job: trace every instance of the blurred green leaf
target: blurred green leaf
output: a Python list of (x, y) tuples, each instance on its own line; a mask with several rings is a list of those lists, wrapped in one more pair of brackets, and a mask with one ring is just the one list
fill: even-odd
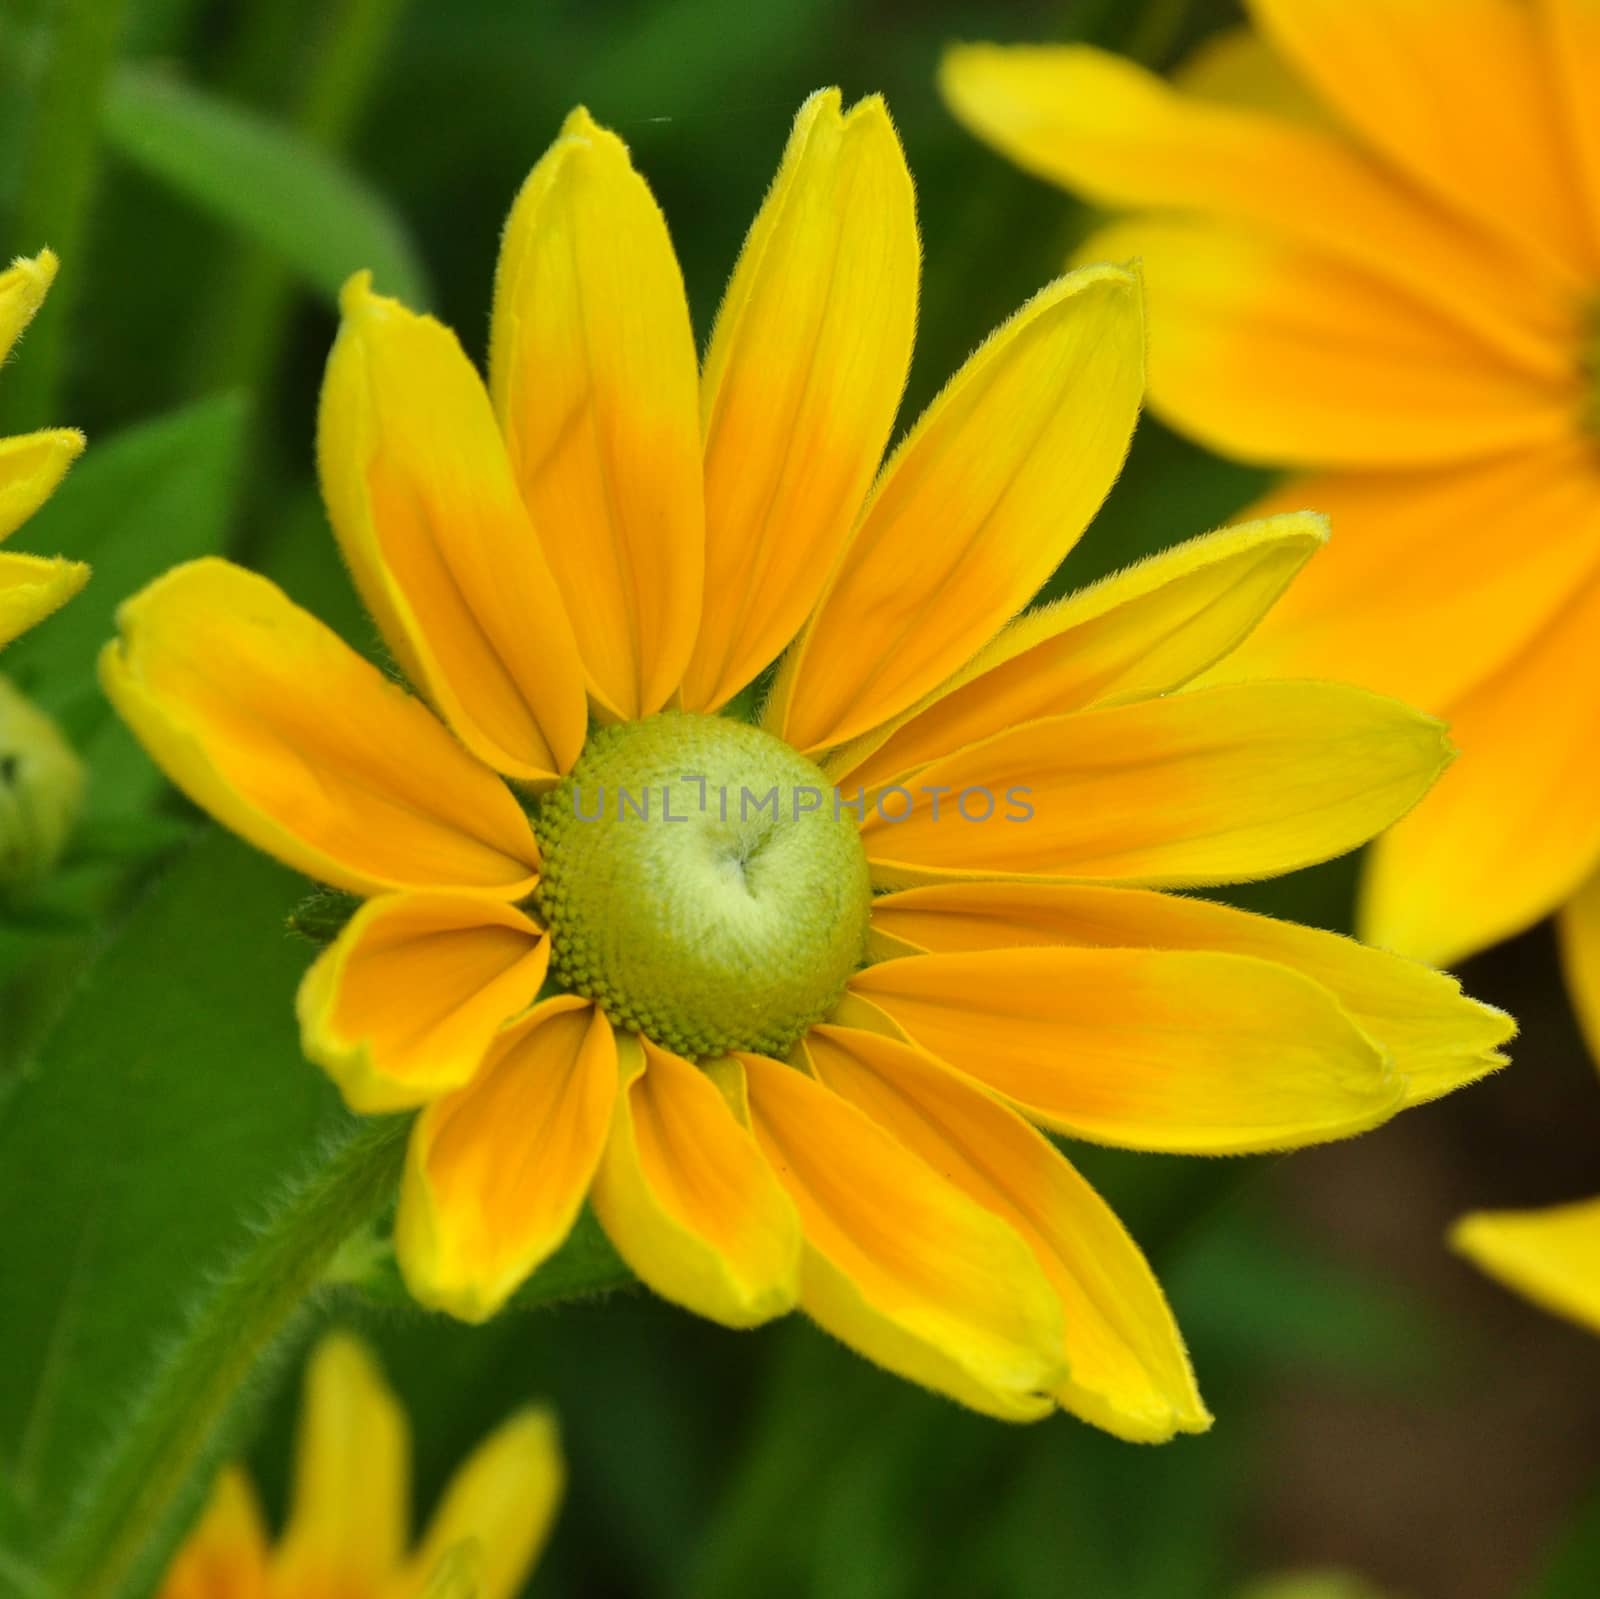
[(1600, 1590), (1600, 1484), (1589, 1493), (1560, 1536), (1553, 1554), (1543, 1570), (1521, 1593), (1523, 1599), (1592, 1599)]

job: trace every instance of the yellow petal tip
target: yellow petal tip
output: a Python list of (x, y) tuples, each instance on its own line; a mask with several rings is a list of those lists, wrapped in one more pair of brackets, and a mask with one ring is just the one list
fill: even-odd
[(339, 304), (341, 315), (348, 320), (352, 320), (369, 308), (379, 297), (373, 293), (373, 275), (370, 269), (361, 269), (351, 274), (340, 289)]

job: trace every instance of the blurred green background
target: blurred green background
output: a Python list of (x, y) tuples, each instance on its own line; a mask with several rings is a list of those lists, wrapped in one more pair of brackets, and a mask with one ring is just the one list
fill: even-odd
[[(53, 296), (0, 385), (0, 431), (71, 422), (90, 432), (91, 452), (17, 547), (93, 558), (95, 582), (74, 606), (6, 654), (4, 670), (58, 718), (92, 766), (90, 810), (61, 873), (0, 910), (0, 1596), (34, 1592), (26, 1550), (70, 1524), (83, 1485), (200, 1287), (251, 1237), (276, 1187), (305, 1167), (342, 1113), (295, 1045), (290, 996), (311, 951), (283, 930), (303, 886), (178, 807), (101, 703), (91, 669), (118, 599), (176, 560), (218, 548), (263, 568), (364, 650), (375, 642), (344, 581), (316, 500), (311, 453), (316, 392), (342, 276), (370, 264), (381, 288), (433, 308), (482, 354), (497, 233), (519, 181), (578, 101), (627, 139), (669, 216), (702, 337), (801, 99), (820, 84), (887, 95), (917, 180), (925, 256), (919, 348), (902, 421), (911, 417), (984, 334), (1059, 268), (1089, 217), (976, 145), (942, 110), (933, 83), (940, 48), (957, 38), (1092, 39), (1162, 67), (1236, 14), (1220, 0), (920, 5), (886, 0), (8, 0), (0, 14), (0, 252), (56, 248), (64, 264)], [(233, 1413), (222, 1444), (246, 1451), (275, 1510), (281, 1507), (302, 1352), (316, 1320), (352, 1319), (371, 1332), (416, 1421), (420, 1502), (513, 1402), (540, 1395), (559, 1405), (571, 1464), (571, 1497), (531, 1592), (545, 1596), (1221, 1599), (1282, 1568), (1345, 1568), (1397, 1599), (1592, 1599), (1600, 1590), (1600, 1345), (1501, 1294), (1444, 1253), (1443, 1228), (1468, 1206), (1538, 1204), (1589, 1192), (1600, 1161), (1600, 1096), (1561, 999), (1544, 929), (1475, 963), (1467, 986), (1523, 1019), (1515, 1066), (1495, 1080), (1353, 1143), (1286, 1158), (1201, 1162), (1075, 1151), (1152, 1253), (1189, 1335), (1216, 1430), (1154, 1451), (1119, 1444), (1063, 1418), (1022, 1431), (977, 1418), (875, 1372), (798, 1321), (735, 1336), (631, 1292), (465, 1328), (349, 1291), (327, 1295)], [(1051, 589), (1079, 583), (1229, 518), (1263, 483), (1145, 422), (1112, 502)], [(1353, 872), (1347, 862), (1254, 892), (1252, 903), (1322, 925), (1345, 926)]]

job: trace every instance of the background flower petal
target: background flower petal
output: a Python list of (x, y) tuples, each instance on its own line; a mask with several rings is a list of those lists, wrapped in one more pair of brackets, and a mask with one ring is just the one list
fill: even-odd
[(1480, 1212), (1463, 1217), (1451, 1231), (1451, 1246), (1497, 1280), (1550, 1311), (1600, 1333), (1600, 1198), (1540, 1210)]

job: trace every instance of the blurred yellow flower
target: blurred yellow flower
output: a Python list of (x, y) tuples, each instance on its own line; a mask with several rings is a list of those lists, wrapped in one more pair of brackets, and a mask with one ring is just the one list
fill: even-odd
[[(1449, 757), (1439, 723), (1359, 688), (1270, 682), (1173, 693), (1239, 643), (1325, 537), (1318, 518), (1290, 515), (1212, 535), (1012, 622), (1090, 521), (1123, 462), (1143, 387), (1140, 285), (1121, 268), (1086, 268), (1046, 287), (977, 352), (879, 470), (910, 362), (920, 263), (911, 179), (884, 105), (809, 99), (735, 269), (701, 370), (667, 226), (620, 140), (577, 111), (517, 197), (500, 252), (487, 389), (449, 331), (352, 281), (323, 393), (318, 456), (332, 525), (369, 608), (425, 708), (261, 578), (214, 560), (177, 569), (126, 605), (102, 663), (106, 691), (169, 775), (223, 822), (290, 864), (367, 901), (309, 971), (298, 1000), (304, 1046), (362, 1113), (417, 1108), (395, 1233), (401, 1268), (418, 1299), (472, 1320), (490, 1317), (567, 1236), (587, 1198), (627, 1264), (662, 1296), (733, 1327), (795, 1307), (880, 1364), (996, 1416), (1030, 1420), (1060, 1406), (1126, 1437), (1156, 1440), (1209, 1424), (1168, 1306), (1136, 1244), (1036, 1125), (1127, 1148), (1208, 1153), (1285, 1148), (1353, 1133), (1492, 1070), (1512, 1025), (1435, 972), (1339, 938), (1159, 891), (1266, 876), (1348, 851), (1413, 805)], [(782, 655), (759, 727), (717, 713)]]
[[(0, 439), (0, 542), (15, 532), (50, 496), (85, 445), (82, 433), (71, 429), (52, 429)], [(0, 649), (59, 607), (81, 589), (90, 574), (87, 566), (77, 562), (0, 551)], [(6, 359), (44, 299), (57, 271), (57, 259), (46, 249), (34, 258), (18, 258), (0, 277), (0, 363)]]
[(173, 1560), (156, 1599), (515, 1599), (549, 1534), (563, 1492), (564, 1470), (554, 1423), (545, 1412), (529, 1409), (512, 1416), (478, 1446), (449, 1482), (420, 1542), (411, 1545), (410, 1439), (407, 1418), (364, 1344), (348, 1334), (324, 1336), (308, 1364), (287, 1525), (273, 1547), (247, 1473), (234, 1464), (220, 1472), (200, 1518)]
[(1424, 807), (1378, 842), (1365, 873), (1360, 931), (1377, 943), (1446, 966), (1559, 910), (1577, 1005), (1600, 1052), (1600, 660), (1593, 643), (1600, 626), (1600, 10), (1589, 0), (1247, 0), (1255, 31), (1222, 38), (1170, 86), (1127, 61), (1087, 48), (959, 48), (945, 60), (947, 100), (967, 126), (1032, 171), (1133, 216), (1094, 235), (1085, 258), (1143, 261), (1152, 299), (1151, 403), (1178, 428), (1223, 454), (1301, 471), (1255, 509), (1261, 515), (1308, 503), (1331, 515), (1331, 551), (1230, 665), (1227, 673), (1349, 678), (1446, 716), (1464, 756)]

